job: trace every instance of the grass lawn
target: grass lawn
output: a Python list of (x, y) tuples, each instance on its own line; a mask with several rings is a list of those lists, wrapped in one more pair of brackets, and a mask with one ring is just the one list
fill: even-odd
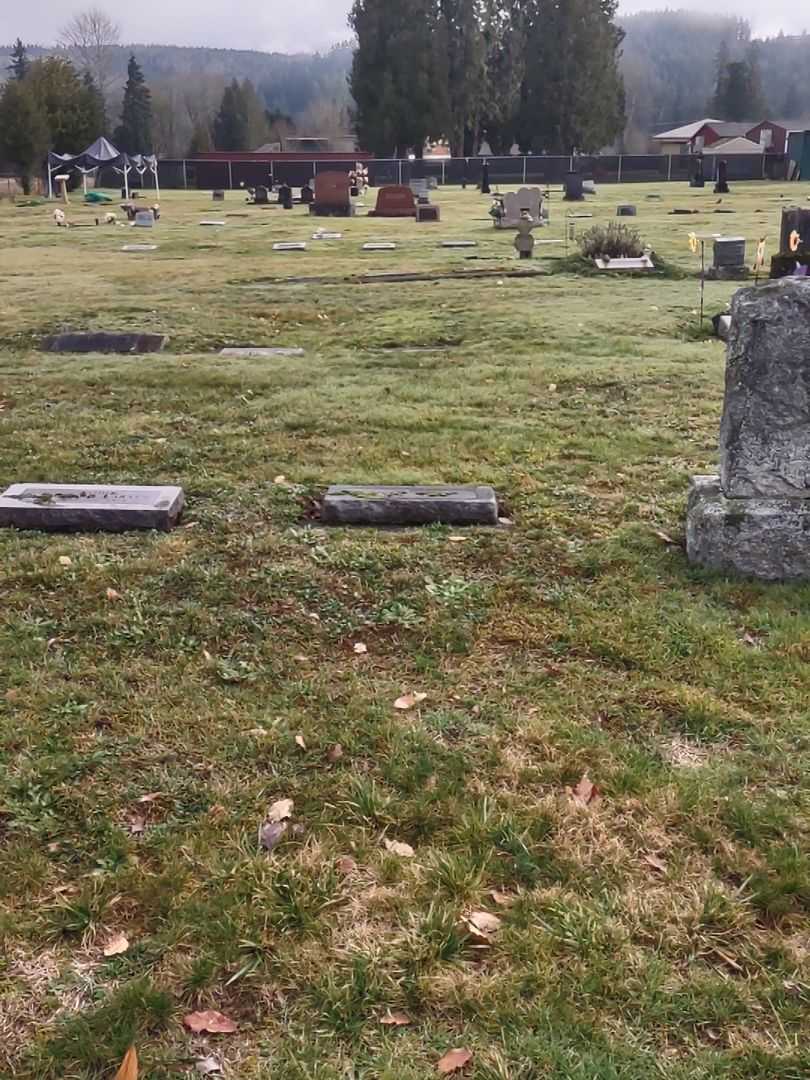
[[(474, 1080), (804, 1080), (810, 1073), (810, 588), (720, 579), (688, 568), (681, 544), (688, 476), (714, 468), (724, 369), (723, 347), (695, 326), (699, 287), (687, 232), (720, 232), (778, 243), (780, 207), (810, 195), (810, 185), (736, 184), (716, 216), (716, 196), (680, 184), (607, 186), (579, 209), (612, 221), (617, 203), (635, 201), (642, 238), (686, 276), (623, 278), (574, 274), (559, 245), (541, 246), (532, 264), (517, 264), (509, 232), (495, 232), (479, 193), (439, 191), (443, 222), (308, 219), (302, 210), (244, 208), (237, 192), (212, 207), (208, 193), (166, 193), (156, 230), (55, 229), (48, 208), (0, 207), (0, 481), (180, 483), (188, 495), (184, 522), (172, 534), (64, 535), (0, 532), (0, 1076), (28, 1080), (111, 1078), (131, 1042), (140, 1052), (142, 1080), (178, 1080), (212, 1054), (229, 1080), (424, 1080), (450, 1048), (472, 1051), (463, 1075)], [(491, 482), (514, 524), (497, 529), (323, 530), (307, 511), (328, 482)], [(42, 355), (40, 335), (59, 329), (157, 329), (172, 338), (166, 354), (134, 357)], [(356, 274), (520, 268), (549, 275), (358, 284)], [(272, 852), (259, 850), (258, 831), (275, 801), (294, 800), (289, 826)], [(215, 355), (223, 345), (303, 346), (306, 356), (237, 361)], [(216, 1009), (239, 1025), (233, 1034), (193, 1034), (182, 1025), (187, 1013)], [(308, 239), (316, 225), (343, 230), (343, 241), (311, 242), (305, 253), (272, 253), (272, 241)], [(719, 311), (736, 286), (708, 283), (707, 311)], [(543, 239), (564, 236), (564, 205), (556, 198)], [(483, 910), (502, 920), (489, 934), (472, 931), (468, 916)], [(361, 253), (371, 238), (398, 240), (397, 252)], [(153, 254), (121, 254), (132, 239), (160, 244)], [(446, 238), (477, 239), (477, 249), (441, 250)], [(408, 712), (393, 706), (407, 692), (427, 695)], [(95, 212), (74, 204), (68, 218), (90, 222)], [(221, 231), (198, 227), (211, 215), (228, 221)], [(410, 1024), (382, 1024), (389, 1011), (405, 1013)], [(674, 206), (700, 209), (696, 217), (667, 216)]]

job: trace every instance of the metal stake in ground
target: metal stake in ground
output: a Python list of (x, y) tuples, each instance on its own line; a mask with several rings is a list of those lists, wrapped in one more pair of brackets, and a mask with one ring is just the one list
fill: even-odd
[(700, 250), (700, 263), (701, 267), (700, 278), (700, 297), (699, 324), (701, 328), (704, 320), (705, 282), (705, 237), (699, 237), (693, 232), (689, 234), (688, 241), (691, 253), (696, 254)]

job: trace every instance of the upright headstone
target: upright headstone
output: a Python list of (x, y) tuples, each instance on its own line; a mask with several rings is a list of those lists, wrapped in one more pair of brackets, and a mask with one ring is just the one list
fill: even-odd
[(488, 161), (484, 161), (482, 164), (481, 175), (481, 192), (484, 194), (490, 194), (491, 190), (490, 181), (490, 166)]
[(725, 400), (720, 432), (720, 476), (694, 476), (689, 498), (687, 521), (687, 548), (690, 561), (713, 570), (743, 574), (769, 580), (810, 578), (810, 282), (789, 278), (738, 291), (732, 302), (727, 355)]
[(291, 210), (293, 207), (293, 201), (292, 188), (287, 183), (282, 183), (278, 189), (278, 201), (284, 210)]
[(497, 228), (517, 228), (523, 212), (527, 212), (535, 222), (540, 222), (542, 213), (542, 191), (538, 188), (521, 187), (517, 192), (509, 192), (504, 195), (502, 200), (503, 214), (494, 220)]
[(565, 201), (584, 201), (584, 183), (582, 175), (576, 172), (570, 172), (566, 174), (564, 186), (565, 190), (564, 197)]
[(713, 242), (713, 264), (706, 276), (713, 280), (739, 280), (748, 276), (748, 270), (746, 264), (746, 242), (744, 237), (717, 237)]
[(781, 217), (780, 240), (779, 253), (771, 258), (770, 278), (779, 278), (796, 273), (796, 266), (803, 267), (810, 266), (810, 210), (793, 206), (783, 209)]
[(705, 185), (704, 161), (702, 154), (696, 156), (695, 165), (695, 170), (689, 182), (691, 187), (696, 188), (703, 188)]
[(310, 213), (319, 216), (352, 216), (354, 207), (351, 202), (350, 191), (350, 180), (347, 173), (336, 171), (327, 171), (316, 174), (314, 197), (309, 206)]
[(405, 185), (390, 185), (379, 188), (375, 210), (370, 212), (368, 216), (377, 217), (416, 217), (416, 199), (409, 187)]
[(726, 160), (722, 160), (718, 163), (717, 172), (717, 177), (714, 189), (714, 194), (728, 194), (730, 191), (728, 183), (728, 164)]

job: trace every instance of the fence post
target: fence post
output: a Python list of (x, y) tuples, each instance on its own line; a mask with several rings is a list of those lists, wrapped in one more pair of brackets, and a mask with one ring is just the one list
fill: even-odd
[(617, 179), (617, 183), (621, 183), (622, 179), (622, 162), (623, 158), (621, 154), (618, 157)]
[(525, 155), (523, 157), (523, 184), (525, 185), (527, 181), (527, 159)]
[(229, 190), (233, 190), (233, 186), (232, 163), (230, 159), (228, 161), (228, 172)]
[(398, 180), (400, 187), (402, 184), (402, 159), (398, 159)]
[(313, 161), (312, 163), (313, 171), (313, 177), (317, 175), (317, 161)]
[(184, 158), (182, 162), (182, 166), (183, 184), (184, 190), (188, 190), (187, 164), (186, 160)]
[(668, 157), (668, 167), (667, 180), (670, 181), (672, 177), (672, 156), (671, 153)]
[(445, 165), (445, 161), (446, 160), (442, 159), (441, 164), (441, 183), (444, 187), (446, 182)]

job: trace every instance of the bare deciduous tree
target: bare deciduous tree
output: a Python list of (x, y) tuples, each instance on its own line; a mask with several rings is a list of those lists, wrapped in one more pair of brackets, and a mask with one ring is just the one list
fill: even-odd
[(113, 66), (113, 48), (118, 45), (120, 38), (120, 29), (117, 23), (99, 8), (89, 8), (75, 15), (60, 33), (59, 44), (74, 56), (82, 70), (91, 75), (97, 87), (106, 99), (114, 81)]

